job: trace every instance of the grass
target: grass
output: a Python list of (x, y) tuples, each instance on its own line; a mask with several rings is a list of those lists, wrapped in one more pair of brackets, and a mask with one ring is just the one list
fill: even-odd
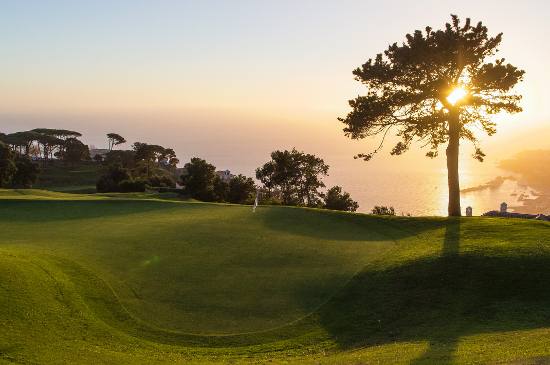
[(249, 207), (177, 201), (173, 196), (142, 194), (118, 194), (85, 196), (30, 190), (0, 190), (0, 319), (0, 359), (17, 363), (145, 363), (164, 362), (211, 363), (396, 364), (485, 363), (550, 364), (550, 224), (544, 222), (483, 218), (430, 218), (384, 217), (300, 208), (260, 207), (259, 216)]
[(57, 163), (52, 165), (41, 166), (43, 171), (39, 176), (38, 181), (32, 186), (36, 189), (40, 189), (63, 192), (80, 193), (91, 193), (95, 192), (96, 183), (102, 175), (106, 173), (107, 168), (100, 163), (94, 162), (83, 162), (74, 167), (68, 164)]
[[(33, 186), (36, 189), (41, 189), (51, 191), (71, 193), (79, 193), (88, 194), (96, 192), (96, 183), (101, 177), (107, 173), (108, 167), (99, 162), (82, 162), (74, 166), (56, 160), (53, 164), (41, 165), (43, 172), (39, 175), (38, 180)], [(159, 168), (155, 168), (154, 173), (160, 176), (168, 176), (174, 180), (175, 176), (164, 169)], [(134, 178), (138, 177), (137, 174)]]

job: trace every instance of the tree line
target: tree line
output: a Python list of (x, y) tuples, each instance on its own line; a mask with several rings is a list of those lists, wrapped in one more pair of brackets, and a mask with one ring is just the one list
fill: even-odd
[[(179, 180), (184, 188), (183, 192), (191, 197), (202, 201), (253, 204), (257, 191), (261, 192), (260, 198), (262, 204), (296, 205), (350, 211), (356, 211), (359, 205), (337, 186), (333, 187), (324, 192), (319, 190), (326, 187), (321, 178), (327, 176), (329, 167), (321, 158), (294, 150), (277, 151), (271, 152), (271, 161), (256, 169), (256, 177), (263, 186), (256, 186), (254, 180), (241, 174), (229, 178), (225, 178), (216, 173), (216, 167), (195, 156), (184, 166), (186, 173), (180, 175)], [(38, 128), (33, 130), (8, 134), (0, 134), (0, 141), (4, 142), (2, 152), (2, 184), (9, 181), (26, 186), (35, 183), (41, 170), (39, 166), (31, 160), (30, 156), (40, 159), (44, 165), (55, 158), (75, 164), (84, 160), (91, 160), (89, 147), (77, 139), (82, 136), (79, 132), (61, 129)], [(168, 171), (175, 170), (179, 161), (173, 149), (158, 145), (141, 142), (134, 142), (131, 150), (113, 150), (113, 147), (128, 142), (121, 135), (114, 133), (107, 133), (109, 151), (102, 162), (108, 166), (106, 173), (96, 182), (97, 192), (120, 192), (143, 191), (148, 187), (175, 188), (177, 178), (160, 172), (159, 165)], [(104, 156), (96, 155), (97, 160), (103, 160)]]
[(13, 186), (19, 186), (26, 187), (30, 186), (36, 182), (42, 170), (38, 164), (33, 162), (28, 156), (12, 149), (10, 146), (0, 141), (0, 188), (3, 188), (5, 184), (9, 183)]
[(342, 187), (334, 186), (325, 193), (319, 190), (326, 187), (321, 178), (327, 176), (329, 167), (322, 159), (313, 155), (300, 152), (294, 148), (290, 151), (282, 151), (278, 150), (271, 153), (271, 160), (256, 169), (256, 178), (263, 184), (266, 200), (274, 200), (286, 205), (297, 205), (355, 212), (358, 207), (358, 203), (352, 200), (348, 192), (342, 192)]
[(112, 146), (127, 142), (119, 135), (111, 133), (108, 135), (110, 152), (106, 154), (105, 162), (108, 166), (108, 172), (97, 181), (96, 187), (99, 192), (121, 192), (144, 191), (147, 186), (151, 187), (172, 188), (176, 188), (176, 180), (167, 175), (159, 175), (159, 165), (163, 165), (168, 170), (174, 170), (179, 160), (172, 148), (166, 148), (159, 145), (149, 144), (141, 142), (135, 142), (132, 146), (132, 150), (112, 150)]
[(297, 151), (294, 147), (293, 151), (275, 151), (271, 153), (271, 161), (256, 169), (256, 177), (262, 185), (256, 187), (253, 179), (243, 175), (233, 176), (228, 182), (215, 172), (215, 167), (199, 157), (192, 158), (190, 162), (185, 164), (186, 174), (181, 175), (181, 179), (188, 195), (200, 201), (252, 204), (256, 196), (256, 192), (260, 193), (259, 204), (297, 206), (303, 206), (355, 212), (358, 207), (358, 203), (352, 200), (348, 192), (342, 192), (341, 187), (335, 186), (331, 188), (325, 193), (319, 190), (326, 187), (321, 178), (328, 175), (329, 166), (324, 163), (323, 159)]
[(15, 151), (26, 156), (35, 158), (41, 160), (44, 166), (51, 160), (55, 158), (69, 162), (73, 165), (89, 157), (89, 148), (77, 138), (83, 136), (79, 132), (61, 129), (37, 128), (29, 131), (24, 131), (8, 134), (0, 133), (0, 141), (10, 146)]

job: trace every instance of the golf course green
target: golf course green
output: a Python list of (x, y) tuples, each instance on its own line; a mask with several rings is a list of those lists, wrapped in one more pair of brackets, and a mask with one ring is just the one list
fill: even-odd
[(253, 214), (251, 206), (180, 201), (176, 194), (108, 194), (78, 195), (35, 190), (0, 190), (0, 362), (28, 364), (94, 364), (207, 363), (400, 364), (481, 363), (550, 364), (550, 224), (546, 222), (490, 218), (387, 217), (306, 208), (261, 206)]

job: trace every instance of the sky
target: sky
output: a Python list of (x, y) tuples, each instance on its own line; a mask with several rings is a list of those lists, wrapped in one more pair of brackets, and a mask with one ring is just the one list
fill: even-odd
[[(471, 0), (457, 1), (357, 1), (353, 0), (211, 1), (136, 0), (56, 1), (0, 0), (0, 132), (9, 133), (36, 128), (64, 128), (81, 132), (83, 143), (107, 149), (106, 133), (119, 133), (129, 141), (120, 148), (131, 148), (131, 143), (138, 141), (173, 148), (183, 164), (193, 157), (201, 157), (220, 168), (252, 176), (254, 168), (268, 161), (270, 151), (295, 148), (324, 158), (333, 166), (353, 158), (354, 154), (371, 152), (380, 141), (352, 141), (345, 137), (337, 117), (344, 117), (349, 111), (348, 100), (365, 93), (364, 86), (353, 79), (352, 71), (394, 42), (403, 43), (406, 34), (428, 26), (441, 30), (455, 13), (463, 22), (467, 17), (488, 27), (490, 36), (504, 33), (498, 56), (526, 71), (525, 80), (516, 89), (522, 96), (523, 114), (496, 117), (498, 133), (481, 143), (490, 158), (503, 158), (527, 148), (548, 148), (550, 82), (550, 48), (544, 43), (550, 4), (546, 1)], [(427, 152), (417, 148), (410, 153), (412, 159)], [(383, 155), (389, 155), (392, 146), (387, 146)]]

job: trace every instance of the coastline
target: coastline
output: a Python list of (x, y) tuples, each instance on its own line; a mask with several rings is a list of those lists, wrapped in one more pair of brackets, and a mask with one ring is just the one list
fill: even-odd
[(514, 212), (520, 213), (539, 214), (543, 214), (547, 215), (550, 214), (550, 187), (539, 182), (536, 182), (532, 185), (537, 189), (538, 193), (536, 197), (522, 200), (524, 205), (513, 208)]

